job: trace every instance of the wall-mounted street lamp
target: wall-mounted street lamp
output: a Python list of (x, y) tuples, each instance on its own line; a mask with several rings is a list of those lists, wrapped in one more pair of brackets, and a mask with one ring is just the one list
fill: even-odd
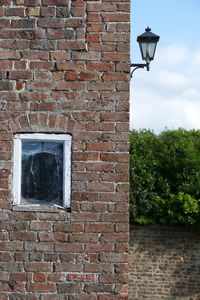
[(132, 76), (134, 71), (137, 69), (146, 67), (148, 72), (150, 69), (150, 62), (154, 59), (157, 43), (161, 37), (151, 32), (151, 30), (148, 26), (145, 30), (145, 32), (137, 37), (137, 41), (139, 44), (140, 49), (142, 58), (146, 63), (147, 64), (139, 64), (131, 63), (131, 68), (133, 68), (133, 70), (131, 72), (131, 78)]

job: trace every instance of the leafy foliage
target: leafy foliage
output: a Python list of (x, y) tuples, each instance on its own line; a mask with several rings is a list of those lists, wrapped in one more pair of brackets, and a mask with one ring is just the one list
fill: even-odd
[(187, 131), (182, 128), (177, 130), (167, 130), (158, 135), (149, 130), (144, 130), (138, 131), (134, 130), (131, 132), (130, 149), (130, 187), (131, 209), (131, 222), (142, 224), (151, 224), (155, 223), (166, 224), (173, 224), (177, 223), (186, 224), (195, 224), (199, 222), (200, 218), (200, 130), (195, 130)]

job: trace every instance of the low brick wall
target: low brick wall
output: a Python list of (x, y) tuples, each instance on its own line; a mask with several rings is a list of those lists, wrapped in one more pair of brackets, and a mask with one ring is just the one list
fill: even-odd
[(132, 300), (153, 300), (164, 299), (171, 300), (175, 299), (182, 300), (200, 300), (200, 229), (196, 229), (189, 227), (163, 226), (130, 226), (130, 270), (129, 293), (129, 299)]

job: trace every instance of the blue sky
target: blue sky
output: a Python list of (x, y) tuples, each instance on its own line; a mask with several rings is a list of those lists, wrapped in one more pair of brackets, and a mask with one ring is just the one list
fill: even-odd
[(143, 33), (145, 28), (149, 26), (155, 34), (160, 35), (160, 40), (158, 44), (154, 61), (151, 64), (151, 69), (149, 72), (141, 69), (135, 72), (131, 81), (131, 128), (148, 128), (153, 130), (158, 133), (166, 128), (172, 129), (182, 127), (188, 129), (200, 129), (200, 29), (200, 0), (170, 0), (166, 1), (158, 0), (131, 0), (131, 4), (132, 8), (131, 17), (132, 24), (131, 29), (131, 61), (141, 63), (139, 48), (136, 39), (139, 34)]

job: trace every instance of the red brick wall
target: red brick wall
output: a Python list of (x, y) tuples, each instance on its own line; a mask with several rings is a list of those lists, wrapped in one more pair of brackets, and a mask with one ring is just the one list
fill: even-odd
[[(128, 172), (129, 86), (129, 0), (118, 1), (22, 0), (0, 0), (0, 157), (0, 300), (28, 300), (84, 300), (96, 300), (127, 299), (128, 245), (128, 199), (129, 179)], [(12, 200), (13, 135), (18, 132), (59, 132), (72, 134), (72, 213), (60, 210), (56, 212), (12, 211)]]
[(199, 228), (195, 228), (191, 226), (167, 226), (151, 225), (149, 226), (130, 226), (130, 257), (129, 299), (134, 300), (138, 299), (151, 300), (200, 300), (200, 247)]

